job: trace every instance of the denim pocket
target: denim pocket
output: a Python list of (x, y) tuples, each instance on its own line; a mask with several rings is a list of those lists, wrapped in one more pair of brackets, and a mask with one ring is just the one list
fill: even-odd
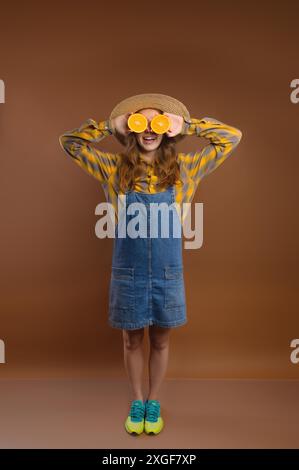
[(181, 266), (171, 267), (169, 266), (164, 268), (165, 295), (164, 300), (164, 307), (168, 308), (173, 307), (177, 307), (185, 305), (185, 293), (183, 271), (183, 267)]
[(110, 308), (123, 309), (132, 309), (134, 306), (135, 295), (134, 292), (134, 268), (128, 267), (112, 267), (111, 272), (110, 286), (109, 299), (109, 304)]

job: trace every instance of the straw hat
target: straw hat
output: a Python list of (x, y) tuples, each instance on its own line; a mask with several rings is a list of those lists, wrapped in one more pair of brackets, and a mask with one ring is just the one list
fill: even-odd
[[(110, 120), (120, 115), (132, 112), (137, 112), (142, 109), (147, 108), (153, 108), (161, 111), (179, 115), (183, 117), (186, 122), (190, 122), (190, 113), (183, 103), (173, 97), (164, 94), (156, 93), (145, 93), (132, 96), (125, 99), (118, 103), (113, 109), (109, 117)], [(117, 132), (116, 131), (115, 136), (121, 144), (125, 145), (126, 141), (125, 137)], [(173, 138), (177, 143), (187, 135), (179, 134)]]

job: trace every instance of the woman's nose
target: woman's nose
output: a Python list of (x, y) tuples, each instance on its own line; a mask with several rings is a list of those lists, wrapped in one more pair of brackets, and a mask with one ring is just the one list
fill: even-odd
[(153, 131), (151, 128), (150, 122), (152, 121), (148, 119), (147, 120), (147, 125), (146, 132), (149, 133), (149, 132), (152, 133)]

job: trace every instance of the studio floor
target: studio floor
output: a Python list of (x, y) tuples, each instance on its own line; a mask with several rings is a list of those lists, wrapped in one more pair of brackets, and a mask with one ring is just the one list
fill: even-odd
[(130, 396), (127, 382), (123, 379), (74, 378), (42, 379), (7, 379), (0, 379), (0, 448), (7, 448), (137, 448), (299, 448), (299, 380), (215, 380), (181, 380), (169, 379), (164, 381), (160, 395), (161, 413), (165, 422), (165, 427), (159, 435), (155, 436), (143, 434), (139, 436), (131, 436), (124, 430), (124, 421), (129, 409)]

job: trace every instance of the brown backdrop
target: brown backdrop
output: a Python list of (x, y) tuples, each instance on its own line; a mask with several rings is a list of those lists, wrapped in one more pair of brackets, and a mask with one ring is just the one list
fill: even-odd
[[(294, 1), (275, 2), (199, 2), (186, 4), (170, 2), (63, 2), (42, 4), (30, 1), (2, 5), (0, 38), (1, 66), (0, 78), (6, 85), (6, 103), (0, 105), (1, 175), (1, 298), (0, 337), (6, 345), (6, 364), (0, 364), (1, 377), (23, 377), (77, 374), (81, 375), (114, 376), (124, 375), (121, 331), (110, 328), (107, 323), (108, 289), (112, 247), (112, 239), (99, 240), (94, 233), (96, 204), (105, 200), (101, 186), (72, 162), (59, 147), (58, 136), (89, 118), (106, 119), (115, 103), (130, 95), (151, 91), (172, 95), (185, 102), (193, 117), (210, 116), (240, 128), (244, 137), (231, 158), (202, 182), (193, 201), (204, 203), (204, 244), (200, 250), (184, 250), (188, 324), (173, 331), (167, 377), (237, 377), (298, 378), (299, 366), (290, 362), (290, 341), (299, 336), (298, 305), (298, 136), (299, 106), (290, 102), (290, 81), (298, 76), (298, 3)], [(178, 146), (181, 151), (201, 149), (208, 142), (192, 136)], [(108, 151), (118, 151), (121, 147), (113, 137), (107, 137), (98, 147)]]

